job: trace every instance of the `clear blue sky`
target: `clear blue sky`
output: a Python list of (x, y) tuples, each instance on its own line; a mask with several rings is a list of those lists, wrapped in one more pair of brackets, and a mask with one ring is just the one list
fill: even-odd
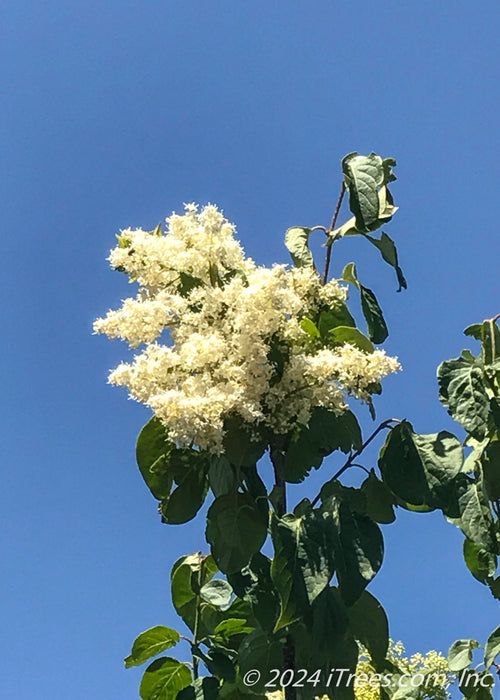
[[(246, 251), (260, 263), (288, 262), (282, 234), (291, 225), (328, 224), (340, 186), (340, 158), (353, 150), (396, 157), (398, 181), (392, 190), (401, 209), (387, 230), (397, 242), (410, 289), (397, 295), (395, 277), (373, 249), (342, 241), (332, 272), (356, 256), (361, 280), (378, 291), (391, 332), (386, 348), (400, 357), (405, 371), (386, 382), (384, 395), (378, 402), (379, 417), (408, 417), (419, 432), (433, 432), (453, 425), (438, 402), (435, 372), (439, 361), (457, 355), (466, 341), (460, 336), (464, 326), (500, 312), (498, 261), (500, 63), (499, 59), (500, 7), (497, 1), (325, 0), (230, 2), (211, 0), (100, 0), (5, 0), (1, 10), (1, 187), (3, 319), (2, 398), (1, 576), (0, 697), (12, 699), (130, 700), (136, 697), (141, 670), (124, 671), (122, 661), (137, 633), (155, 624), (177, 624), (169, 603), (169, 570), (175, 558), (203, 547), (203, 519), (179, 528), (162, 526), (134, 462), (134, 440), (149, 413), (106, 384), (107, 370), (127, 354), (124, 345), (91, 335), (91, 322), (131, 292), (121, 275), (109, 271), (105, 259), (120, 227), (152, 227), (184, 202), (216, 202), (236, 224)], [(385, 527), (386, 561), (372, 588), (390, 614), (392, 636), (405, 642), (409, 650), (446, 649), (458, 636), (484, 639), (498, 623), (498, 609), (482, 586), (471, 578), (461, 560), (461, 536), (439, 516), (400, 513), (396, 524)], [(300, 497), (312, 490), (301, 485)]]

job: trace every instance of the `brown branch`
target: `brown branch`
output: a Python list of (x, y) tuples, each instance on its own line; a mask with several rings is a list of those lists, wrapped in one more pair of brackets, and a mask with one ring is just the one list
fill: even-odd
[[(342, 184), (341, 190), (336, 206), (329, 229), (327, 233), (328, 238), (330, 236), (335, 227), (340, 210), (342, 202), (346, 190), (345, 181)], [(331, 252), (333, 241), (331, 241), (327, 246), (324, 271), (322, 281), (323, 285), (327, 284), (331, 256)]]

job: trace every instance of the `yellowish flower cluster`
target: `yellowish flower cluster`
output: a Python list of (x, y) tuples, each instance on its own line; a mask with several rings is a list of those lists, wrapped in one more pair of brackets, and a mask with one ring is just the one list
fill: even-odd
[[(242, 247), (234, 238), (234, 228), (213, 204), (200, 209), (188, 204), (184, 215), (173, 215), (167, 219), (168, 233), (122, 230), (118, 245), (110, 254), (111, 266), (126, 273), (139, 284), (138, 298), (125, 300), (121, 308), (96, 321), (94, 331), (126, 340), (132, 348), (144, 347), (131, 362), (120, 364), (110, 375), (109, 382), (128, 388), (131, 397), (149, 406), (168, 428), (171, 438), (180, 445), (192, 444), (213, 452), (221, 452), (224, 418), (235, 413), (253, 425), (265, 426), (283, 434), (297, 422), (306, 424), (314, 407), (322, 405), (339, 414), (346, 409), (346, 394), (365, 400), (369, 398), (371, 386), (399, 368), (397, 360), (378, 350), (368, 354), (348, 344), (332, 347), (312, 340), (301, 327), (301, 319), (316, 316), (321, 309), (338, 307), (346, 298), (347, 290), (334, 280), (323, 286), (317, 272), (309, 268), (289, 269), (285, 266), (260, 267), (244, 255)], [(274, 350), (281, 354), (283, 369), (278, 376)]]

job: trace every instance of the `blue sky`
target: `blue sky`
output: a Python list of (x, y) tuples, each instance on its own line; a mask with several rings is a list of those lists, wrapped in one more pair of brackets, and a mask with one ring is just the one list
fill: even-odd
[[(377, 291), (391, 331), (386, 349), (400, 358), (405, 371), (387, 381), (377, 414), (409, 418), (421, 433), (455, 428), (437, 399), (436, 368), (441, 360), (457, 355), (467, 343), (460, 333), (465, 326), (499, 312), (497, 208), (500, 176), (498, 113), (500, 5), (493, 0), (472, 3), (453, 0), (406, 2), (365, 0), (232, 3), (212, 0), (78, 1), (8, 0), (2, 5), (1, 80), (2, 243), (3, 355), (1, 534), (1, 698), (135, 699), (141, 670), (124, 671), (122, 661), (137, 633), (155, 624), (176, 625), (169, 600), (169, 570), (176, 557), (203, 547), (203, 519), (179, 528), (162, 526), (134, 462), (134, 441), (149, 412), (106, 384), (107, 371), (126, 355), (126, 347), (91, 335), (92, 321), (131, 292), (124, 279), (109, 270), (105, 259), (120, 227), (152, 227), (187, 201), (216, 202), (236, 224), (247, 253), (263, 264), (289, 261), (282, 237), (289, 225), (329, 224), (340, 185), (340, 158), (353, 150), (396, 157), (398, 181), (392, 188), (400, 209), (387, 231), (397, 242), (409, 289), (398, 295), (394, 272), (379, 259), (376, 251), (351, 240), (339, 245), (332, 271), (337, 275), (350, 259), (357, 259), (360, 280)], [(439, 516), (400, 513), (396, 524), (385, 527), (386, 561), (372, 588), (390, 615), (392, 636), (405, 642), (409, 650), (446, 649), (458, 636), (485, 639), (498, 622), (488, 592), (467, 573), (461, 558), (461, 536)], [(304, 484), (293, 492), (301, 497), (314, 491)]]

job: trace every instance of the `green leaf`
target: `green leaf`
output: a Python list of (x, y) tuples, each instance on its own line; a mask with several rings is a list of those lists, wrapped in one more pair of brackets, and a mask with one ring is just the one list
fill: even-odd
[(228, 655), (220, 651), (211, 649), (203, 659), (204, 663), (211, 674), (225, 681), (232, 683), (234, 683), (236, 675), (234, 665)]
[(327, 499), (323, 504), (323, 511), (333, 525), (337, 534), (335, 542), (335, 567), (339, 584), (339, 589), (346, 604), (351, 605), (358, 599), (368, 584), (374, 577), (380, 568), (383, 560), (383, 539), (378, 525), (367, 516), (352, 510), (348, 502), (344, 501), (339, 502), (338, 498)]
[(349, 625), (348, 613), (337, 588), (328, 586), (319, 595), (312, 604), (310, 614), (306, 617), (308, 624), (310, 635), (309, 643), (316, 668), (328, 662), (339, 644), (342, 644), (344, 636), (348, 629)]
[(148, 421), (139, 434), (136, 446), (136, 459), (141, 473), (152, 494), (157, 500), (161, 500), (169, 495), (173, 479), (172, 473), (168, 471), (166, 467), (170, 453), (175, 446), (168, 438), (166, 428), (157, 418), (153, 417)]
[(249, 565), (240, 572), (228, 576), (228, 578), (237, 596), (249, 602), (253, 613), (260, 626), (267, 632), (272, 632), (279, 614), (279, 602), (278, 595), (271, 578), (271, 560), (261, 553), (257, 553), (252, 558)]
[(356, 227), (356, 218), (352, 217), (342, 225), (330, 233), (329, 238), (326, 245), (331, 245), (333, 241), (347, 236), (358, 235), (362, 233)]
[(263, 455), (267, 447), (267, 442), (265, 438), (256, 436), (254, 431), (239, 415), (232, 415), (225, 420), (224, 425), (224, 430), (225, 434), (223, 439), (224, 453), (226, 457), (231, 463), (237, 467), (242, 466), (253, 466)]
[(465, 335), (474, 337), (482, 343), (482, 359), (485, 364), (492, 364), (500, 355), (500, 331), (497, 324), (492, 320), (487, 320), (480, 324), (474, 324), (468, 327), (464, 331)]
[(247, 634), (253, 631), (254, 628), (244, 619), (238, 618), (229, 618), (218, 624), (214, 631), (214, 636), (226, 640), (235, 635)]
[(361, 431), (356, 418), (352, 412), (348, 410), (338, 416), (322, 407), (318, 407), (313, 410), (307, 426), (298, 426), (291, 436), (285, 452), (284, 471), (283, 476), (287, 482), (300, 483), (306, 476), (311, 468), (318, 468), (322, 463), (324, 457), (339, 449), (348, 454), (351, 448), (360, 449), (362, 442)]
[(482, 455), (481, 467), (486, 494), (490, 501), (496, 501), (500, 499), (500, 441), (497, 440), (488, 444)]
[(357, 275), (355, 263), (351, 262), (346, 265), (343, 270), (342, 276), (342, 280), (352, 284), (359, 289), (360, 285)]
[(236, 476), (232, 466), (228, 459), (223, 455), (212, 455), (208, 472), (208, 479), (210, 487), (216, 497), (227, 494), (235, 490), (237, 486)]
[(190, 521), (197, 513), (203, 504), (207, 493), (208, 487), (206, 473), (208, 465), (201, 453), (194, 452), (192, 456), (192, 462), (188, 467), (181, 481), (168, 498), (162, 501), (162, 514), (164, 522), (171, 524), (181, 524)]
[(449, 487), (463, 466), (463, 453), (460, 443), (456, 437), (445, 431), (436, 434), (417, 435), (409, 422), (403, 421), (390, 431), (379, 456), (379, 466), (384, 482), (396, 496), (412, 506), (427, 506), (431, 508), (440, 508), (448, 512), (454, 499), (453, 490)]
[(370, 654), (376, 668), (380, 667), (384, 664), (389, 642), (389, 632), (387, 616), (383, 608), (376, 598), (365, 590), (354, 604), (348, 609), (351, 631), (355, 638), (364, 645)]
[(378, 248), (384, 260), (395, 269), (399, 285), (398, 292), (402, 289), (407, 289), (407, 283), (398, 261), (398, 255), (396, 247), (392, 239), (387, 234), (383, 232), (380, 239), (375, 239), (370, 236), (365, 234), (366, 239), (370, 241), (374, 246)]
[(292, 227), (287, 230), (285, 236), (285, 244), (291, 255), (293, 261), (296, 267), (314, 267), (314, 260), (308, 244), (308, 240), (312, 229), (304, 227)]
[(359, 155), (347, 156), (342, 162), (345, 184), (349, 192), (349, 206), (355, 217), (358, 230), (365, 232), (372, 230), (378, 224), (380, 207), (379, 202), (378, 190), (384, 183), (385, 174), (382, 158), (373, 153), (368, 156)]
[(313, 321), (306, 317), (299, 322), (301, 327), (304, 332), (308, 334), (311, 339), (314, 340), (320, 337), (320, 333), (317, 327)]
[(179, 274), (180, 280), (178, 288), (178, 293), (183, 297), (187, 297), (193, 289), (198, 287), (203, 286), (203, 281), (199, 278), (193, 277), (193, 276), (181, 271)]
[(485, 650), (484, 661), (485, 669), (488, 670), (492, 665), (500, 652), (500, 627), (497, 627), (489, 636), (485, 646)]
[(266, 515), (249, 494), (235, 492), (215, 499), (207, 514), (206, 540), (211, 544), (213, 556), (222, 572), (228, 574), (239, 571), (248, 564), (253, 554), (259, 551), (267, 536), (267, 528), (268, 524)]
[(481, 548), (496, 554), (497, 547), (492, 515), (481, 484), (476, 482), (465, 474), (459, 474), (454, 482), (459, 514), (458, 518), (447, 518), (453, 523), (459, 526), (468, 539)]
[(320, 314), (318, 322), (318, 329), (322, 338), (325, 339), (329, 338), (329, 332), (334, 328), (341, 326), (355, 327), (355, 321), (350, 312), (346, 304), (342, 302), (338, 307), (333, 307), (323, 311)]
[(196, 614), (198, 591), (219, 571), (212, 557), (202, 557), (200, 553), (181, 557), (174, 565), (171, 572), (171, 592), (173, 605), (176, 611), (190, 629), (194, 630)]
[(275, 552), (271, 567), (271, 577), (280, 599), (280, 616), (275, 627), (276, 631), (296, 620), (329, 583), (334, 571), (333, 531), (318, 509), (314, 511), (310, 506), (303, 515), (286, 514), (280, 519), (273, 515), (271, 523), (271, 534)]
[(175, 659), (168, 657), (161, 657), (148, 666), (143, 676), (140, 688), (140, 697), (144, 700), (175, 700), (178, 692), (187, 686), (191, 683), (191, 672), (189, 668)]
[(125, 660), (125, 667), (128, 668), (142, 664), (152, 657), (157, 655), (163, 651), (176, 645), (180, 639), (180, 635), (176, 630), (162, 626), (156, 626), (149, 629), (138, 636), (134, 642), (131, 653)]
[(373, 520), (378, 523), (387, 524), (394, 522), (395, 518), (394, 508), (395, 502), (391, 493), (385, 484), (377, 478), (373, 470), (363, 483), (361, 488), (366, 497), (367, 507), (367, 515)]
[(257, 629), (246, 637), (240, 646), (238, 655), (240, 676), (243, 678), (248, 671), (256, 669), (260, 672), (260, 680), (254, 685), (252, 685), (252, 691), (259, 692), (264, 692), (266, 684), (271, 677), (270, 673), (271, 669), (281, 669), (283, 664), (282, 645), (271, 636), (262, 631)]
[(343, 326), (339, 326), (330, 330), (330, 337), (334, 342), (342, 345), (345, 344), (349, 344), (362, 350), (368, 353), (374, 352), (374, 346), (367, 337), (356, 328)]
[(196, 678), (192, 684), (186, 687), (177, 694), (176, 700), (216, 700), (219, 696), (219, 682), (216, 678), (210, 677)]
[(470, 665), (472, 661), (472, 655), (473, 649), (477, 648), (481, 645), (475, 640), (471, 639), (462, 639), (456, 641), (450, 648), (448, 654), (448, 663), (449, 667), (452, 672), (458, 672), (464, 669)]
[(445, 361), (438, 367), (439, 397), (443, 405), (447, 406), (449, 414), (456, 420), (475, 438), (480, 441), (484, 438), (486, 430), (488, 417), (488, 398), (484, 384), (483, 373), (480, 367), (472, 364), (463, 357)]
[(463, 553), (465, 562), (469, 570), (478, 581), (485, 583), (494, 576), (497, 568), (497, 559), (496, 555), (482, 548), (467, 538), (465, 538), (463, 546)]
[(360, 285), (361, 302), (362, 310), (366, 320), (370, 338), (374, 344), (378, 344), (383, 343), (388, 336), (388, 329), (381, 309), (373, 291), (362, 285)]
[(220, 579), (212, 579), (200, 588), (200, 597), (206, 602), (218, 607), (226, 607), (230, 602), (233, 592), (231, 585), (227, 581)]
[(388, 330), (383, 315), (383, 313), (372, 290), (362, 285), (359, 281), (357, 274), (355, 263), (350, 263), (343, 269), (342, 279), (347, 282), (352, 284), (360, 291), (362, 311), (367, 323), (370, 339), (376, 344), (382, 343), (388, 336)]

